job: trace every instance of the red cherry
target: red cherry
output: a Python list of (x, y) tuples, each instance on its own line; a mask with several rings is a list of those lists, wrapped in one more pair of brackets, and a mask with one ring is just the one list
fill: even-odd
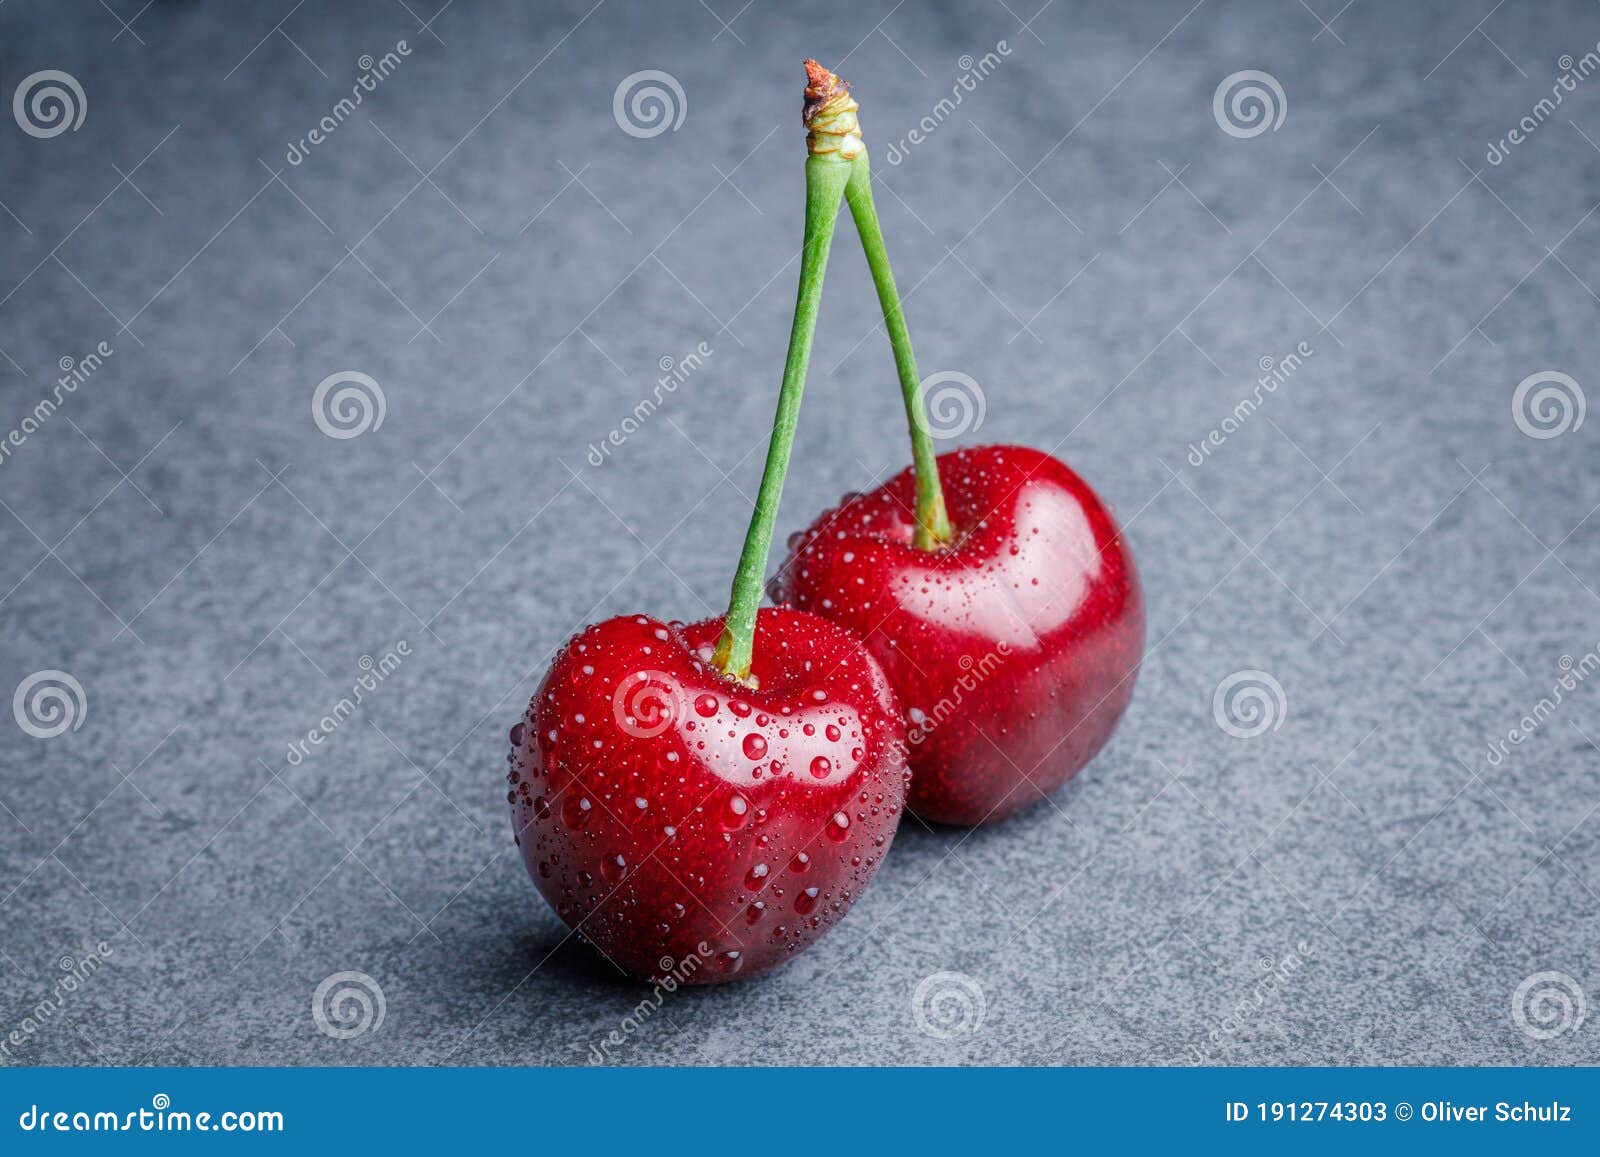
[(958, 450), (937, 459), (954, 539), (933, 553), (913, 546), (915, 487), (910, 469), (870, 494), (849, 496), (798, 537), (774, 587), (777, 600), (826, 616), (858, 633), (881, 662), (908, 712), (912, 778), (908, 807), (926, 820), (967, 825), (1003, 819), (1042, 799), (1082, 768), (1108, 740), (1131, 697), (1145, 633), (1142, 594), (1131, 554), (1110, 512), (1080, 477), (1055, 458), (1024, 446), (993, 446)]
[[(641, 616), (616, 618), (585, 629), (560, 652), (512, 734), (511, 809), (524, 861), (537, 887), (566, 923), (632, 976), (701, 984), (764, 972), (821, 937), (859, 896), (889, 848), (906, 794), (905, 730), (901, 709), (880, 666), (853, 636), (828, 620), (795, 610), (767, 608), (757, 615), (752, 687), (731, 681), (709, 662), (724, 625), (720, 618), (685, 626)], [(825, 758), (830, 770), (820, 777), (814, 768)]]

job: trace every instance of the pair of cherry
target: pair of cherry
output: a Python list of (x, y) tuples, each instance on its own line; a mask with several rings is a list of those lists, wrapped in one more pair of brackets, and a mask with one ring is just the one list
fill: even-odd
[[(808, 60), (806, 234), (795, 319), (768, 459), (726, 617), (688, 625), (632, 615), (589, 626), (561, 650), (511, 734), (510, 796), (517, 843), (537, 887), (567, 924), (629, 974), (703, 984), (764, 971), (815, 941), (850, 908), (886, 854), (905, 806), (929, 822), (968, 825), (999, 821), (1042, 799), (1079, 770), (1106, 742), (1129, 701), (1143, 641), (1143, 603), (1132, 557), (1111, 514), (1085, 482), (1053, 456), (1020, 446), (985, 446), (934, 456), (911, 348), (874, 208), (854, 100), (838, 77)], [(841, 201), (850, 205), (880, 297), (910, 420), (915, 465), (872, 493), (851, 495), (790, 540), (790, 553), (772, 587), (778, 607), (759, 608), (778, 500), (794, 432), (831, 240)]]

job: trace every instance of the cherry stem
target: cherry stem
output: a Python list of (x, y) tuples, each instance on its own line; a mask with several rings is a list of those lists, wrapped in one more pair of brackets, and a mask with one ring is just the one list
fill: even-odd
[(894, 356), (905, 405), (912, 444), (916, 492), (914, 545), (923, 550), (935, 550), (949, 542), (953, 533), (944, 502), (933, 443), (911, 342), (873, 201), (867, 151), (863, 148), (850, 164), (852, 169), (845, 193), (871, 271)]
[(732, 586), (729, 610), (712, 662), (717, 669), (738, 681), (748, 680), (752, 663), (756, 621), (782, 488), (789, 463), (818, 315), (825, 270), (843, 194), (852, 169), (849, 161), (835, 154), (809, 156), (806, 163), (806, 198), (804, 238), (798, 291), (786, 362), (761, 484)]

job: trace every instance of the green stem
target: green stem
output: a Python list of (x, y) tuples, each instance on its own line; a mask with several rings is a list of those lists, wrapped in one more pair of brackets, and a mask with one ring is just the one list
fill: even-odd
[(913, 544), (924, 550), (934, 550), (947, 543), (953, 534), (944, 503), (935, 454), (912, 347), (873, 200), (867, 152), (863, 149), (851, 163), (852, 169), (845, 192), (876, 287), (903, 394), (912, 443), (916, 489), (916, 527)]
[(725, 626), (711, 662), (723, 673), (741, 681), (748, 678), (752, 661), (756, 620), (782, 487), (789, 463), (820, 304), (825, 269), (841, 201), (852, 166), (836, 155), (813, 156), (807, 157), (805, 226), (799, 286), (785, 368), (762, 480), (734, 580)]

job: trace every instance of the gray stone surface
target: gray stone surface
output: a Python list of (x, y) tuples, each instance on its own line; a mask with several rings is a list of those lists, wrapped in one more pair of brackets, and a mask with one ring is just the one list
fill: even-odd
[[(553, 649), (580, 623), (627, 611), (697, 618), (720, 609), (757, 478), (791, 307), (802, 203), (799, 59), (814, 53), (855, 82), (922, 367), (975, 377), (988, 413), (962, 441), (1020, 440), (1055, 451), (1093, 481), (1124, 518), (1148, 588), (1151, 641), (1137, 696), (1114, 743), (1048, 806), (976, 833), (905, 826), (878, 881), (831, 938), (769, 979), (675, 997), (615, 1054), (626, 1063), (1576, 1063), (1600, 1056), (1595, 1024), (1539, 1041), (1516, 1027), (1512, 994), (1530, 974), (1559, 970), (1600, 1001), (1600, 689), (1583, 682), (1504, 759), (1488, 752), (1600, 638), (1598, 421), (1540, 440), (1513, 421), (1513, 390), (1532, 373), (1561, 370), (1593, 394), (1600, 279), (1600, 77), (1587, 80), (1497, 166), (1484, 156), (1600, 37), (1594, 5), (1320, 4), (1237, 3), (840, 5), (823, 20), (774, 3), (450, 3), (360, 2), (253, 5), (14, 0), (0, 11), (5, 101), (36, 70), (67, 70), (88, 99), (82, 128), (43, 140), (0, 122), (0, 427), (18, 427), (61, 371), (105, 340), (115, 353), (0, 465), (0, 688), (57, 668), (84, 687), (82, 727), (48, 740), (0, 727), (0, 1029), (10, 1032), (96, 942), (113, 953), (5, 1063), (579, 1063), (644, 995), (564, 935), (515, 858), (503, 796), (504, 737)], [(841, 230), (780, 536), (905, 460), (892, 371), (858, 246)], [(382, 1027), (342, 1042), (318, 1032), (310, 1008), (319, 981), (345, 969), (376, 977), (386, 1001)], [(1287, 98), (1282, 126), (1247, 139), (1224, 134), (1212, 113), (1218, 82), (1243, 68), (1270, 71)], [(674, 75), (687, 102), (680, 129), (638, 139), (612, 119), (618, 81), (651, 67)], [(387, 403), (382, 427), (341, 441), (313, 423), (312, 391), (345, 369), (372, 375)], [(987, 1009), (978, 1030), (942, 1040), (917, 1030), (912, 992), (940, 970), (974, 977)], [(1235, 739), (1213, 719), (1218, 683), (1247, 668), (1274, 676), (1287, 706), (1265, 735)], [(405, 640), (412, 655), (298, 766), (287, 755), (376, 657)], [(587, 456), (653, 390), (659, 364), (707, 342), (715, 353), (598, 467)], [(361, 65), (404, 39), (411, 55), (298, 165), (285, 154), (347, 95)], [(1315, 352), (1199, 466), (1188, 453), (1300, 341)], [(1010, 55), (944, 116), (963, 63), (1005, 40)], [(927, 115), (943, 122), (893, 165), (888, 148)]]

